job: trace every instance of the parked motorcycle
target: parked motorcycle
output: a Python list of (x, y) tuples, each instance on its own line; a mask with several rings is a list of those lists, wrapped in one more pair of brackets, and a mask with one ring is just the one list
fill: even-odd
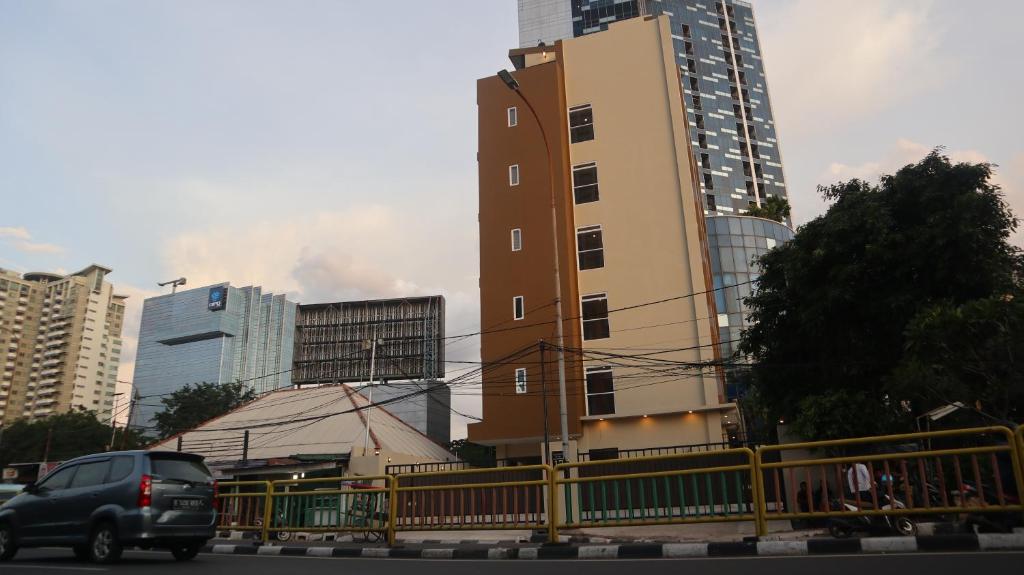
[[(897, 534), (905, 536), (912, 536), (917, 534), (917, 526), (913, 519), (907, 516), (869, 515), (856, 516), (836, 517), (828, 519), (828, 528), (831, 535), (836, 538), (848, 538), (856, 532), (865, 532), (871, 534)], [(858, 512), (863, 510), (853, 501), (833, 499), (831, 504), (832, 510)], [(906, 509), (905, 504), (897, 499), (891, 499), (885, 494), (880, 494), (881, 510), (894, 509)]]

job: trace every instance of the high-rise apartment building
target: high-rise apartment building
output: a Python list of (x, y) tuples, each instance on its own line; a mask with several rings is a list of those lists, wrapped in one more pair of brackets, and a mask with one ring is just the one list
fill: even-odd
[(752, 205), (760, 206), (771, 196), (787, 197), (783, 166), (754, 15), (750, 4), (740, 0), (518, 0), (520, 41), (521, 48), (606, 31), (611, 23), (643, 15), (668, 16), (671, 28), (672, 51), (685, 97), (688, 130), (703, 200), (704, 213), (710, 215), (742, 215)]
[(265, 293), (257, 286), (237, 288), (225, 283), (149, 298), (144, 302), (133, 382), (134, 393), (143, 399), (137, 402), (131, 418), (132, 427), (149, 427), (153, 416), (159, 409), (159, 398), (190, 384), (243, 382), (259, 394), (289, 386), (295, 327), (296, 304), (284, 296)]
[(4, 368), (0, 379), (0, 422), (7, 424), (22, 418), (35, 419), (74, 410), (94, 411), (101, 421), (109, 421), (113, 413), (126, 296), (116, 295), (113, 286), (104, 279), (112, 270), (96, 265), (92, 265), (74, 274), (29, 273), (22, 275), (0, 268), (0, 348), (5, 354)]
[[(615, 450), (724, 442), (735, 421), (735, 405), (725, 402), (721, 373), (703, 365), (716, 359), (718, 329), (699, 180), (678, 73), (670, 18), (666, 16), (616, 22), (608, 32), (510, 52), (520, 91), (538, 113), (539, 125), (522, 99), (497, 76), (478, 80), (481, 335), (483, 420), (468, 427), (471, 441), (496, 446), (498, 458), (539, 462), (543, 453), (545, 403), (552, 450), (559, 451), (558, 372), (556, 368), (553, 258), (558, 253), (565, 337), (569, 459), (589, 453), (594, 458)], [(676, 367), (666, 372), (626, 356), (638, 353)]]

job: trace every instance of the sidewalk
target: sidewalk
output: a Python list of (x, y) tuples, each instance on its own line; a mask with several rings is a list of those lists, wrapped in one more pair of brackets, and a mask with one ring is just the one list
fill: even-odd
[(485, 544), (416, 545), (408, 543), (389, 548), (380, 543), (371, 545), (352, 543), (340, 543), (330, 546), (312, 544), (257, 545), (252, 542), (240, 544), (217, 544), (204, 548), (205, 553), (275, 556), (331, 557), (346, 558), (534, 560), (542, 559), (615, 559), (769, 556), (835, 555), (868, 553), (883, 554), (887, 553), (991, 551), (1024, 551), (1024, 533), (1007, 534), (973, 534), (837, 539), (815, 538), (797, 541), (738, 541), (675, 543), (636, 543), (593, 545), (558, 544), (544, 545), (517, 543), (509, 545)]

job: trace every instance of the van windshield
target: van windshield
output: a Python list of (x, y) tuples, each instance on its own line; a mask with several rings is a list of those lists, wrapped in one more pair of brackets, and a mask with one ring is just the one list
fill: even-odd
[(153, 475), (161, 479), (183, 481), (191, 483), (208, 483), (214, 481), (209, 471), (201, 461), (190, 459), (179, 459), (152, 457), (151, 462)]

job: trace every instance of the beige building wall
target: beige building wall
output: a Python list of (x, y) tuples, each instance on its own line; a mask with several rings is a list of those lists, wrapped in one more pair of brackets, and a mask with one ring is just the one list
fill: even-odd
[[(8, 284), (6, 302), (0, 301), (0, 314), (5, 320), (0, 329), (0, 342), (12, 349), (6, 317), (12, 308), (21, 313), (17, 316), (20, 334), (12, 378), (4, 377), (0, 395), (5, 423), (24, 417), (34, 419), (73, 410), (95, 410), (98, 419), (105, 422), (112, 418), (117, 369), (120, 358), (125, 297), (114, 294), (112, 285), (104, 280), (109, 269), (94, 265), (69, 276), (40, 273), (26, 274), (20, 278), (11, 271), (0, 276)], [(28, 287), (27, 299), (20, 295), (24, 286)], [(15, 288), (19, 295), (17, 302), (12, 299)]]
[[(616, 447), (623, 448), (723, 442), (721, 413), (730, 407), (720, 405), (719, 382), (713, 369), (677, 369), (669, 376), (662, 367), (655, 376), (649, 368), (621, 366), (638, 360), (596, 359), (600, 353), (632, 354), (658, 352), (650, 357), (659, 360), (694, 363), (714, 359), (712, 323), (714, 314), (705, 293), (710, 286), (704, 265), (704, 237), (679, 86), (667, 16), (656, 19), (633, 19), (611, 25), (611, 31), (562, 42), (567, 106), (592, 105), (595, 139), (569, 145), (571, 165), (596, 162), (599, 200), (574, 206), (575, 228), (601, 225), (605, 267), (578, 271), (579, 296), (606, 293), (609, 310), (693, 294), (697, 295), (609, 314), (610, 337), (582, 342), (588, 356), (584, 367), (613, 366), (615, 414), (586, 415), (579, 450)], [(577, 316), (582, 315), (580, 301), (568, 308)]]
[(42, 292), (34, 282), (23, 279), (20, 274), (8, 270), (0, 269), (0, 351), (3, 355), (3, 367), (0, 373), (0, 423), (7, 424), (20, 417), (24, 407), (38, 327), (38, 319), (42, 302)]

